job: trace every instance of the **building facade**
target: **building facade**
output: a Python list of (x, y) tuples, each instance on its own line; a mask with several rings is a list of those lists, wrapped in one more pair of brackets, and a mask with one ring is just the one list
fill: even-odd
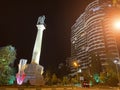
[(109, 60), (119, 59), (119, 52), (116, 40), (116, 37), (114, 29), (112, 26), (112, 21), (114, 17), (116, 12), (114, 14), (110, 12), (117, 9), (116, 4), (117, 6), (117, 2), (118, 1), (114, 2), (111, 0), (96, 0), (92, 2), (85, 8), (85, 10), (76, 21), (74, 25), (71, 28), (71, 57), (69, 60), (69, 64), (71, 67), (71, 69), (74, 69), (73, 62), (77, 62), (78, 66), (83, 70), (87, 69), (90, 66), (91, 62), (92, 55), (99, 56), (99, 58), (101, 62), (102, 66), (106, 65), (106, 61)]

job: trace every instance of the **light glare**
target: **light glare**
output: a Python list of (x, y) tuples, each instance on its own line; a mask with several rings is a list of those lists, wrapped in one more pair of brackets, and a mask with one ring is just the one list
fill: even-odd
[(120, 19), (119, 21), (115, 21), (114, 24), (115, 29), (120, 30)]
[(78, 66), (76, 62), (72, 63), (75, 65), (73, 66)]

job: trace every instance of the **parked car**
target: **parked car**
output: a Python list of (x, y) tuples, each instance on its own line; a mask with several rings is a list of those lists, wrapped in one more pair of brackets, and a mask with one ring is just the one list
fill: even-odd
[(83, 85), (81, 86), (85, 87), (89, 87), (89, 85), (90, 87), (89, 82), (85, 81), (83, 81)]

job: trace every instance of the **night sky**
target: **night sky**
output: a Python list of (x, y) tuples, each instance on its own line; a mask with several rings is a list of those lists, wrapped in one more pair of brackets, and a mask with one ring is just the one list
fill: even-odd
[(44, 66), (45, 69), (52, 68), (50, 69), (57, 70), (54, 68), (57, 68), (58, 64), (65, 61), (67, 57), (70, 57), (70, 35), (71, 27), (75, 22), (75, 21), (80, 15), (84, 10), (86, 6), (87, 5), (94, 0), (5, 0), (0, 2), (0, 47), (11, 45), (15, 47), (17, 52), (17, 58), (15, 61), (15, 65), (17, 65), (18, 64), (20, 59), (23, 58), (28, 59), (28, 63), (30, 63), (32, 57), (32, 53), (36, 37), (37, 31), (36, 25), (38, 17), (45, 14), (46, 18), (45, 22), (46, 26), (46, 30), (44, 30), (42, 48), (41, 55), (40, 64)]

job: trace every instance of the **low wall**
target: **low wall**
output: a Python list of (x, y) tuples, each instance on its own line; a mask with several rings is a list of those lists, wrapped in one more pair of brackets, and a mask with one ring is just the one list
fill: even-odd
[[(20, 90), (17, 88), (5, 88), (5, 90)], [(2, 90), (4, 90), (3, 88)]]
[(50, 88), (49, 86), (49, 88), (35, 87), (0, 87), (0, 90), (119, 90), (116, 88), (105, 88), (107, 89), (103, 88), (86, 88), (72, 87), (64, 87)]

